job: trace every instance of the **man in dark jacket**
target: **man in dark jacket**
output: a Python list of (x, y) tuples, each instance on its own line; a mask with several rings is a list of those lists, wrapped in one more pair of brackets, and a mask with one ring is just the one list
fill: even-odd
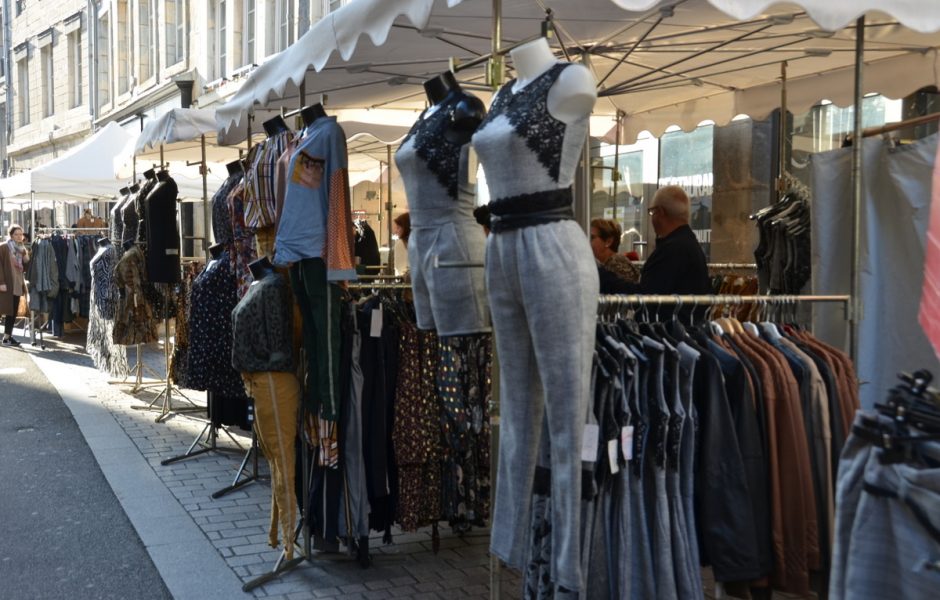
[(643, 266), (639, 284), (624, 284), (616, 293), (665, 294), (713, 294), (708, 274), (707, 262), (703, 250), (689, 224), (690, 199), (680, 186), (665, 186), (656, 192), (648, 210), (657, 238), (655, 248)]

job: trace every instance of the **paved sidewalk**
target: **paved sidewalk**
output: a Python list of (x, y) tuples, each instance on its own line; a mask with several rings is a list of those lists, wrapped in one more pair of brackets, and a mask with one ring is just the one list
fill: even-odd
[[(440, 552), (433, 553), (429, 529), (407, 534), (397, 532), (394, 545), (383, 546), (380, 533), (370, 540), (375, 565), (367, 570), (345, 556), (323, 555), (249, 594), (240, 591), (241, 584), (270, 570), (280, 554), (267, 545), (271, 488), (266, 481), (254, 482), (214, 501), (210, 494), (231, 484), (243, 453), (211, 453), (162, 467), (159, 461), (184, 453), (206, 424), (203, 420), (175, 414), (163, 424), (154, 422), (155, 413), (136, 409), (155, 397), (158, 390), (151, 388), (130, 396), (131, 383), (109, 384), (107, 376), (96, 371), (80, 347), (85, 337), (69, 333), (64, 339), (46, 338), (47, 351), (23, 346), (66, 400), (110, 483), (175, 599), (259, 597), (296, 600), (310, 598), (489, 598), (488, 534), (477, 530), (463, 536), (452, 535), (445, 525), (441, 530)], [(501, 574), (502, 598), (518, 598), (521, 591), (518, 575), (505, 569)], [(143, 361), (158, 375), (164, 372), (162, 345), (147, 346)], [(250, 444), (248, 433), (235, 429), (231, 433), (243, 448)], [(195, 403), (205, 405), (204, 393), (184, 391)], [(234, 441), (223, 435), (219, 444), (236, 449)], [(263, 456), (259, 462), (262, 475), (268, 472)], [(132, 366), (136, 359), (130, 351), (129, 362)]]

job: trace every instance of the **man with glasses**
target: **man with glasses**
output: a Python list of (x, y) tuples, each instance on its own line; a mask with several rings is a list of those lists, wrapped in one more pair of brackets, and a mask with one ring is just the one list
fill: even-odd
[(617, 292), (622, 293), (663, 294), (712, 294), (705, 255), (689, 223), (690, 215), (690, 199), (680, 186), (666, 186), (659, 189), (654, 196), (648, 211), (656, 237), (655, 249), (643, 265), (639, 284), (626, 284)]

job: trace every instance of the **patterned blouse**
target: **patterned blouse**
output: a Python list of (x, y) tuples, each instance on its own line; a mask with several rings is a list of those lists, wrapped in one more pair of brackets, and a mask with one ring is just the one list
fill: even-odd
[(634, 283), (638, 283), (640, 279), (640, 270), (625, 256), (621, 254), (614, 254), (603, 263), (603, 267), (624, 281)]

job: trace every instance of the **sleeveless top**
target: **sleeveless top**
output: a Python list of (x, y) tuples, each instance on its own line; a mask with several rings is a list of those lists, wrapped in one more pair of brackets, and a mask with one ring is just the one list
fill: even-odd
[(569, 124), (555, 118), (548, 109), (548, 94), (560, 75), (572, 63), (556, 63), (515, 94), (512, 89), (516, 80), (510, 81), (499, 90), (486, 117), (472, 138), (472, 143), (480, 158), (492, 200), (490, 204), (494, 232), (547, 222), (573, 218), (571, 187), (589, 124), (588, 116)]
[(451, 93), (428, 115), (430, 109), (424, 111), (411, 129), (395, 155), (395, 160), (405, 184), (412, 227), (432, 226), (457, 220), (475, 222), (473, 215), (474, 193), (468, 185), (468, 146), (446, 140), (445, 133), (452, 120), (455, 109), (463, 96), (459, 93)]

